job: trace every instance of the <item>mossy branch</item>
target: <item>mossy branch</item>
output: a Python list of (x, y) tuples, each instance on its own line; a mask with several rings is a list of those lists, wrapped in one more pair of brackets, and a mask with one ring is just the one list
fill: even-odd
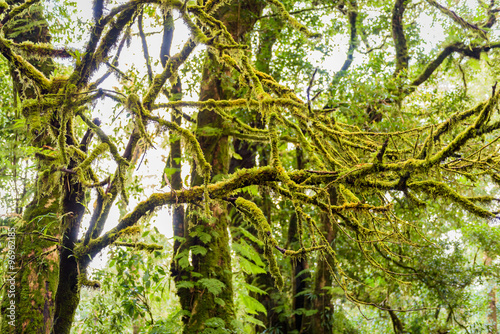
[(278, 13), (284, 20), (289, 22), (294, 29), (304, 34), (306, 37), (311, 38), (320, 38), (322, 35), (319, 33), (313, 33), (305, 26), (299, 22), (292, 16), (291, 16), (282, 3), (278, 0), (266, 0), (276, 8)]
[(81, 273), (78, 277), (78, 282), (80, 286), (86, 286), (90, 288), (97, 289), (101, 287), (101, 285), (99, 281), (95, 280), (89, 280), (86, 273)]
[(453, 11), (439, 4), (437, 1), (433, 0), (426, 0), (429, 4), (437, 8), (444, 14), (449, 17), (454, 21), (464, 28), (470, 30), (477, 32), (482, 38), (487, 39), (487, 32), (476, 25), (469, 22), (464, 19), (457, 14)]
[(40, 0), (28, 0), (21, 4), (12, 8), (5, 3), (2, 7), (4, 10), (10, 8), (11, 8), (11, 10), (7, 12), (1, 22), (0, 26), (3, 26), (13, 18), (18, 15), (20, 14), (34, 4), (40, 2)]
[(11, 45), (13, 49), (19, 50), (23, 52), (28, 55), (35, 54), (42, 57), (59, 58), (74, 58), (74, 54), (73, 52), (63, 48), (55, 48), (51, 45), (46, 43), (35, 43), (28, 41), (17, 44), (18, 43), (12, 43)]
[(82, 111), (79, 111), (77, 114), (87, 125), (90, 128), (94, 131), (101, 141), (103, 143), (107, 144), (114, 159), (119, 165), (129, 166), (130, 163), (121, 156), (120, 155), (116, 146), (106, 134), (96, 125), (88, 118), (84, 115)]
[(163, 250), (164, 248), (163, 246), (156, 244), (151, 244), (140, 242), (125, 242), (115, 241), (112, 245), (133, 248), (137, 250), (144, 250), (150, 253), (156, 250)]
[(168, 60), (166, 64), (162, 73), (154, 77), (153, 82), (150, 86), (146, 94), (143, 99), (143, 103), (144, 107), (148, 110), (152, 110), (152, 106), (157, 97), (166, 81), (175, 74), (180, 66), (188, 57), (197, 45), (196, 41), (190, 38), (184, 45), (181, 51), (170, 58)]
[(275, 281), (277, 287), (280, 291), (284, 284), (283, 278), (280, 271), (273, 253), (273, 249), (277, 246), (277, 242), (271, 235), (271, 228), (265, 216), (260, 208), (256, 204), (241, 197), (239, 197), (233, 202), (237, 208), (253, 225), (258, 232), (260, 239), (264, 241), (264, 255), (268, 261), (271, 274)]
[(490, 116), (500, 97), (500, 92), (496, 92), (482, 108), (479, 114), (476, 118), (472, 124), (459, 134), (445, 147), (440, 151), (435, 154), (429, 161), (430, 164), (433, 165), (444, 160), (449, 157), (455, 152), (463, 146), (467, 141), (480, 135), (481, 131), (480, 131), (486, 124), (489, 120)]
[(50, 88), (50, 82), (41, 71), (40, 71), (23, 58), (15, 53), (14, 52), (11, 47), (12, 43), (0, 36), (0, 52), (20, 73), (27, 78), (32, 80), (42, 91), (48, 91)]
[(423, 181), (413, 182), (408, 184), (408, 188), (415, 191), (421, 191), (433, 197), (439, 197), (447, 199), (456, 204), (460, 205), (462, 208), (471, 213), (482, 218), (494, 218), (495, 216), (493, 213), (474, 204), (470, 199), (459, 194), (444, 183), (436, 181)]
[(93, 161), (94, 161), (109, 148), (108, 144), (106, 143), (102, 143), (96, 147), (78, 166), (73, 169), (76, 173), (77, 172), (82, 182), (85, 183), (85, 181), (83, 177), (83, 172), (87, 170), (90, 166)]

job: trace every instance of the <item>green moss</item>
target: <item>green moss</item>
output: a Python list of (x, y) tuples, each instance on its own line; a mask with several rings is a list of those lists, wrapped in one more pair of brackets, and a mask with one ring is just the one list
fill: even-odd
[(106, 134), (96, 125), (88, 118), (84, 115), (82, 111), (79, 111), (77, 114), (87, 125), (90, 128), (94, 131), (102, 142), (107, 144), (113, 157), (117, 163), (121, 166), (128, 166), (131, 164), (121, 156), (116, 146)]
[(358, 203), (360, 202), (359, 198), (347, 188), (344, 185), (340, 184), (339, 185), (339, 191), (345, 200), (345, 202)]
[(306, 37), (311, 38), (320, 38), (322, 34), (318, 33), (311, 33), (308, 28), (299, 22), (293, 17), (290, 15), (284, 6), (280, 1), (276, 0), (268, 0), (268, 2), (274, 5), (278, 12), (278, 13), (284, 20), (289, 22), (294, 29), (304, 34)]
[(122, 246), (127, 247), (134, 248), (138, 250), (144, 250), (147, 252), (151, 253), (156, 250), (163, 250), (163, 246), (156, 244), (152, 244), (141, 242), (121, 242), (118, 241), (114, 242), (115, 247), (116, 246)]
[(95, 280), (89, 280), (87, 277), (86, 273), (82, 273), (78, 275), (78, 283), (80, 287), (83, 286), (85, 286), (96, 289), (101, 287), (101, 285), (99, 281)]
[(409, 183), (408, 186), (410, 189), (423, 191), (433, 197), (440, 197), (448, 200), (452, 202), (457, 204), (467, 211), (479, 217), (486, 218), (492, 218), (496, 216), (491, 212), (474, 204), (470, 199), (459, 194), (444, 183), (430, 180), (428, 181), (422, 181)]
[(264, 255), (268, 261), (271, 274), (275, 281), (277, 288), (281, 290), (284, 284), (283, 278), (281, 274), (275, 258), (273, 252), (274, 247), (277, 246), (277, 242), (271, 235), (271, 228), (261, 209), (256, 204), (241, 197), (238, 197), (235, 201), (235, 205), (254, 226), (254, 227), (258, 232), (259, 237), (264, 243)]

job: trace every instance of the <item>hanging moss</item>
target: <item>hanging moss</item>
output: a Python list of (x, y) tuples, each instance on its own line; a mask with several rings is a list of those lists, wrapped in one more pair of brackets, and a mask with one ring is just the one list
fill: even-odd
[(151, 253), (156, 250), (163, 250), (163, 246), (156, 244), (152, 244), (141, 242), (121, 242), (117, 241), (113, 243), (113, 245), (118, 246), (130, 247), (139, 250), (144, 250), (147, 252)]
[(271, 228), (261, 209), (256, 204), (241, 197), (238, 197), (235, 201), (235, 205), (254, 226), (259, 234), (259, 238), (264, 241), (264, 255), (268, 261), (271, 274), (275, 281), (276, 287), (280, 290), (283, 288), (284, 282), (275, 258), (273, 252), (274, 247), (277, 246), (277, 242), (271, 235)]
[(418, 190), (423, 191), (428, 194), (434, 197), (441, 197), (459, 205), (464, 209), (469, 212), (477, 216), (484, 218), (494, 218), (495, 216), (493, 213), (476, 205), (470, 200), (466, 197), (462, 196), (452, 189), (449, 186), (442, 182), (433, 181), (429, 180), (430, 181), (422, 181), (409, 183), (408, 187), (413, 190)]
[(308, 28), (299, 22), (293, 17), (290, 15), (284, 6), (280, 1), (276, 0), (266, 0), (270, 3), (275, 6), (279, 15), (281, 15), (283, 19), (289, 22), (293, 28), (302, 33), (307, 37), (310, 38), (320, 38), (322, 34), (318, 33), (311, 33)]

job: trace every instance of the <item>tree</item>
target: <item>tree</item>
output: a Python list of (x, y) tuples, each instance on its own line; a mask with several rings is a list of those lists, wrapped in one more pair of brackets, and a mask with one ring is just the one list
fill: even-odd
[[(41, 6), (34, 1), (0, 1), (2, 19), (0, 52), (9, 66), (14, 83), (15, 100), (26, 125), (24, 145), (34, 151), (36, 177), (32, 200), (16, 224), (16, 326), (10, 325), (6, 310), (11, 302), (6, 292), (2, 300), (2, 332), (69, 333), (84, 285), (96, 285), (86, 276), (91, 260), (109, 245), (148, 247), (143, 241), (125, 242), (156, 209), (172, 204), (175, 239), (171, 272), (182, 307), (185, 333), (226, 332), (239, 329), (234, 302), (229, 226), (239, 229), (244, 236), (234, 242), (247, 240), (266, 260), (266, 271), (256, 280), (268, 290), (271, 277), (278, 296), (287, 283), (277, 261), (284, 256), (305, 269), (316, 260), (312, 290), (317, 298), (308, 305), (299, 297), (307, 291), (300, 270), (289, 270), (294, 278), (294, 322), (280, 321), (285, 330), (332, 332), (335, 328), (331, 286), (341, 288), (348, 300), (377, 307), (389, 313), (396, 334), (406, 330), (391, 301), (380, 290), (369, 293), (359, 284), (372, 278), (395, 292), (400, 277), (418, 269), (408, 258), (425, 239), (421, 237), (426, 225), (407, 216), (435, 199), (485, 221), (495, 221), (495, 198), (476, 185), (481, 183), (498, 184), (498, 121), (495, 112), (500, 94), (494, 82), (498, 75), (497, 4), (480, 2), (474, 12), (463, 6), (451, 9), (433, 1), (338, 1), (333, 4), (246, 0), (242, 2), (133, 0), (120, 4), (96, 0), (88, 39), (82, 51), (50, 45), (50, 35)], [(165, 133), (169, 133), (169, 154), (164, 174), (155, 176), (161, 186), (132, 208), (128, 205), (130, 195), (141, 197), (142, 189), (134, 175), (143, 154), (163, 146)], [(327, 53), (331, 49), (332, 37), (339, 33), (348, 35), (347, 57), (342, 67), (334, 74), (324, 69), (314, 70), (306, 56), (311, 47)], [(447, 33), (447, 40), (425, 52), (419, 24), (410, 20), (425, 10)], [(142, 44), (148, 74), (142, 78), (136, 70), (121, 70), (120, 58), (127, 42), (137, 35)], [(190, 36), (177, 54), (171, 55), (174, 12), (190, 30)], [(162, 41), (157, 63), (150, 56), (145, 27), (162, 28)], [(93, 105), (102, 100), (126, 111), (108, 120), (93, 118)], [(182, 99), (182, 85), (199, 83), (199, 101)], [(112, 206), (118, 205), (123, 213), (115, 227), (104, 232)], [(207, 47), (202, 66), (190, 60), (199, 45)], [(181, 162), (191, 164), (190, 183), (181, 181)], [(259, 297), (269, 317), (278, 302)], [(441, 87), (459, 74), (463, 86)], [(426, 282), (436, 274), (431, 271), (411, 277)], [(111, 73), (118, 77), (118, 87), (105, 86)], [(354, 55), (366, 54), (360, 65), (354, 66)], [(59, 57), (72, 59), (69, 66), (55, 62)], [(89, 216), (89, 227), (83, 231), (84, 216)], [(196, 108), (195, 117), (183, 108)], [(257, 324), (272, 326), (270, 319)], [(332, 24), (322, 23), (329, 14)], [(231, 221), (227, 210), (234, 210)]]

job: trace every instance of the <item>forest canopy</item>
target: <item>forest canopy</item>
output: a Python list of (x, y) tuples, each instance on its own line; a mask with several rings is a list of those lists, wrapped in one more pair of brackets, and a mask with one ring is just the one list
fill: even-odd
[[(402, 333), (497, 332), (496, 284), (498, 279), (500, 175), (499, 58), (498, 1), (371, 0), (307, 1), (284, 0), (196, 1), (163, 0), (92, 1), (92, 18), (78, 18), (78, 2), (60, 0), (40, 1), (0, 0), (0, 135), (1, 205), (9, 211), (1, 217), (2, 245), (5, 239), (1, 333), (81, 333), (90, 332), (179, 333), (362, 333), (370, 331)], [(105, 269), (91, 269), (93, 259), (107, 253)], [(171, 238), (160, 232), (158, 226), (172, 226)], [(188, 31), (182, 43), (177, 35), (178, 29)]]

